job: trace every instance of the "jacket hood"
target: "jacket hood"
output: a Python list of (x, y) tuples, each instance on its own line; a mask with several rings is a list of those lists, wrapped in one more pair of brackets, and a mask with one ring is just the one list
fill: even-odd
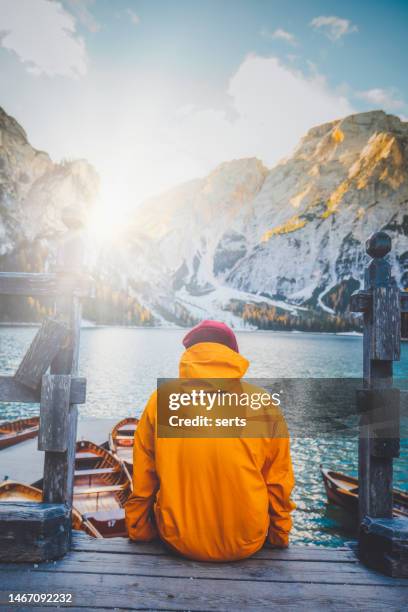
[(226, 346), (218, 343), (206, 342), (202, 342), (194, 345), (187, 349), (181, 357), (179, 367), (179, 378), (231, 378), (238, 379), (243, 377), (249, 366), (249, 361), (240, 354)]

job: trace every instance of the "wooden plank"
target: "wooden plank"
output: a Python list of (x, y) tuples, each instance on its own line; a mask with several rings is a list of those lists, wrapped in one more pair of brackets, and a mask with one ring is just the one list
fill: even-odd
[(246, 611), (279, 609), (290, 610), (334, 610), (343, 612), (347, 609), (377, 611), (406, 609), (408, 590), (404, 587), (396, 587), (373, 585), (360, 586), (345, 584), (314, 584), (286, 582), (257, 582), (255, 589), (253, 581), (237, 580), (191, 579), (158, 577), (116, 575), (112, 576), (106, 575), (101, 576), (87, 573), (69, 573), (26, 571), (0, 571), (0, 589), (4, 592), (38, 592), (41, 585), (41, 592), (64, 592), (73, 594), (73, 605), (94, 609), (107, 608), (170, 610), (223, 610)]
[(40, 424), (38, 438), (38, 450), (45, 451), (62, 452), (67, 451), (70, 398), (70, 389), (71, 379), (69, 375), (44, 375), (42, 384), (40, 412)]
[(56, 294), (56, 274), (32, 273), (10, 273), (0, 272), (0, 294), (9, 295), (41, 296), (52, 295)]
[[(6, 376), (0, 376), (0, 402), (33, 403), (41, 403), (40, 390), (35, 391), (24, 386), (17, 382), (14, 377)], [(70, 395), (70, 404), (83, 404), (86, 400), (86, 378), (80, 377), (73, 377), (71, 380)]]
[(42, 378), (48, 369), (51, 363), (66, 340), (69, 334), (69, 330), (67, 326), (61, 322), (51, 319), (45, 320), (35, 336), (30, 346), (22, 360), (15, 374), (16, 381), (30, 388), (35, 390), (39, 388), (41, 384)]
[[(368, 569), (359, 563), (331, 563), (329, 568), (321, 561), (300, 561), (264, 560), (252, 558), (231, 563), (198, 562), (174, 556), (130, 555), (90, 553), (81, 553), (76, 551), (70, 553), (58, 563), (44, 563), (34, 570), (41, 573), (46, 572), (79, 573), (85, 572), (100, 575), (119, 575), (206, 579), (219, 580), (244, 580), (256, 582), (303, 582), (321, 584), (343, 584), (408, 586), (404, 579), (393, 579)], [(14, 563), (2, 566), (2, 571), (13, 571), (17, 568)], [(25, 569), (33, 569), (28, 564)]]
[(69, 294), (81, 297), (91, 296), (93, 289), (92, 284), (89, 278), (76, 274), (61, 274), (57, 275), (53, 273), (12, 273), (0, 272), (0, 295), (32, 296), (41, 297), (49, 296), (52, 297), (64, 294)]
[[(135, 542), (122, 538), (116, 538), (100, 540), (96, 540), (80, 532), (74, 532), (73, 537), (72, 548), (77, 551), (90, 552), (95, 552), (103, 554), (108, 554), (112, 553), (136, 555), (142, 554), (159, 555), (168, 555), (168, 550), (162, 542), (156, 541), (147, 543), (139, 542)], [(274, 549), (265, 547), (256, 553), (253, 558), (260, 559), (275, 559), (292, 561), (297, 560), (303, 561), (312, 560), (326, 562), (343, 562), (356, 563), (356, 558), (353, 552), (347, 548), (331, 548), (304, 546), (289, 546), (289, 549)]]

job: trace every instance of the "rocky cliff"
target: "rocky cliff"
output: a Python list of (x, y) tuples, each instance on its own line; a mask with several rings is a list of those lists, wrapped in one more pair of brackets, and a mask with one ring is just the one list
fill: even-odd
[(8, 115), (0, 107), (0, 269), (31, 270), (42, 270), (47, 267), (50, 253), (54, 245), (55, 239), (65, 228), (61, 221), (61, 210), (67, 206), (77, 207), (85, 212), (92, 204), (98, 189), (98, 177), (91, 165), (84, 160), (71, 161), (58, 164), (52, 162), (47, 153), (34, 149), (30, 144), (24, 131), (17, 121)]
[[(189, 325), (203, 318), (219, 318), (237, 326), (244, 324), (265, 328), (350, 329), (355, 325), (347, 313), (349, 294), (361, 285), (364, 262), (364, 240), (374, 231), (385, 229), (393, 238), (392, 262), (394, 273), (401, 287), (408, 288), (408, 124), (381, 111), (354, 115), (313, 128), (307, 133), (291, 156), (270, 169), (257, 159), (241, 159), (223, 163), (206, 177), (189, 182), (145, 203), (135, 211), (120, 245), (92, 258), (97, 286), (97, 302), (87, 305), (87, 314), (99, 322), (151, 324), (158, 321)], [(32, 148), (19, 124), (0, 109), (0, 269), (33, 271), (47, 269), (57, 237), (64, 229), (60, 220), (62, 208), (69, 205), (86, 209), (91, 206), (98, 188), (98, 177), (85, 160), (54, 164), (47, 154)]]
[(145, 296), (156, 309), (175, 312), (181, 309), (198, 318), (225, 311), (224, 317), (236, 323), (235, 316), (257, 323), (256, 316), (264, 317), (264, 324), (285, 312), (300, 315), (302, 307), (333, 315), (346, 311), (349, 294), (361, 284), (364, 260), (364, 240), (374, 231), (385, 229), (393, 238), (393, 269), (401, 288), (408, 288), (408, 124), (380, 110), (351, 116), (313, 128), (303, 138), (291, 156), (269, 170), (257, 159), (236, 160), (222, 164), (206, 178), (193, 181), (145, 204), (137, 214), (128, 235), (134, 268), (144, 272), (131, 274), (132, 281), (145, 287)]
[[(35, 149), (31, 146), (23, 129), (16, 120), (9, 116), (0, 107), (0, 271), (47, 271), (54, 260), (56, 240), (66, 229), (61, 220), (61, 212), (64, 207), (69, 206), (80, 209), (81, 213), (85, 213), (92, 205), (97, 193), (99, 180), (97, 174), (90, 164), (84, 160), (70, 161), (57, 164), (52, 161), (47, 153)], [(1, 297), (0, 306), (0, 320), (31, 320), (40, 318), (50, 310), (50, 304), (43, 300)]]

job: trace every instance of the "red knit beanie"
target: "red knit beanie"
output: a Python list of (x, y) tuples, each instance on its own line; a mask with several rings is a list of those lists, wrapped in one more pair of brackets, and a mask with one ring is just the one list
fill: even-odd
[(239, 350), (235, 334), (227, 325), (221, 322), (209, 320), (204, 320), (187, 333), (183, 340), (183, 345), (187, 348), (199, 343), (206, 342), (210, 342), (222, 344), (239, 353)]

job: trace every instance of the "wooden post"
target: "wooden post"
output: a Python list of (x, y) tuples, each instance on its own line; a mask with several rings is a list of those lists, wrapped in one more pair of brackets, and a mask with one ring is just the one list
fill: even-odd
[[(44, 377), (42, 399), (45, 411), (50, 398), (58, 398), (58, 406), (54, 405), (53, 409), (61, 411), (60, 416), (65, 422), (60, 426), (54, 426), (52, 430), (58, 439), (51, 440), (51, 429), (44, 438), (49, 440), (48, 450), (45, 451), (43, 489), (43, 500), (47, 503), (64, 503), (71, 509), (72, 505), (77, 421), (77, 406), (69, 403), (70, 388), (66, 381), (66, 376), (77, 376), (78, 370), (79, 345), (81, 316), (81, 306), (79, 297), (72, 289), (67, 291), (56, 298), (56, 317), (68, 326), (70, 332), (69, 341), (56, 355), (51, 365), (51, 375), (59, 376)], [(81, 233), (82, 224), (80, 219), (71, 208), (63, 210), (63, 220), (69, 231), (63, 240), (58, 252), (56, 273), (61, 287), (74, 287), (76, 283), (68, 281), (80, 278), (82, 268), (83, 248)], [(65, 444), (61, 443), (61, 431), (64, 431)], [(43, 439), (44, 446), (48, 445)]]
[(53, 360), (67, 339), (69, 332), (68, 327), (57, 321), (50, 319), (46, 319), (43, 323), (20, 364), (13, 378), (19, 383), (36, 391), (41, 386), (42, 378)]
[[(364, 386), (368, 389), (391, 388), (393, 379), (393, 359), (400, 359), (400, 329), (399, 292), (391, 273), (390, 265), (384, 258), (391, 249), (391, 240), (387, 234), (380, 232), (369, 238), (366, 244), (366, 252), (373, 258), (365, 273), (365, 289), (370, 291), (372, 296), (371, 308), (364, 314), (364, 333), (363, 364)], [(393, 456), (374, 456), (372, 452), (375, 424), (370, 423), (371, 414), (363, 415), (359, 443), (359, 470), (360, 490), (359, 513), (361, 521), (367, 514), (373, 517), (392, 517)]]
[[(0, 401), (37, 403), (41, 400), (39, 437), (38, 448), (45, 451), (43, 487), (43, 503), (27, 502), (0, 502), (0, 561), (42, 561), (61, 557), (69, 550), (71, 538), (71, 517), (74, 471), (77, 417), (77, 404), (85, 403), (86, 379), (77, 377), (81, 312), (79, 298), (90, 294), (91, 286), (81, 275), (83, 245), (80, 234), (82, 224), (74, 209), (64, 209), (63, 220), (69, 231), (59, 249), (56, 274), (0, 273), (0, 295), (56, 296), (56, 319), (45, 322), (34, 339), (14, 376), (0, 376)], [(46, 373), (50, 366), (51, 374)]]
[(394, 575), (402, 575), (406, 570), (406, 563), (397, 552), (392, 558), (393, 546), (393, 533), (401, 537), (408, 525), (397, 525), (393, 517), (393, 458), (399, 456), (399, 419), (400, 399), (399, 390), (393, 388), (393, 361), (400, 359), (401, 324), (401, 311), (405, 309), (406, 299), (401, 295), (391, 272), (391, 267), (385, 257), (391, 250), (391, 238), (384, 232), (377, 232), (366, 241), (366, 252), (373, 259), (366, 268), (364, 290), (353, 294), (351, 301), (351, 310), (364, 313), (363, 363), (364, 389), (358, 392), (357, 405), (361, 414), (359, 442), (359, 506), (360, 530), (359, 545), (360, 555), (365, 562)]

